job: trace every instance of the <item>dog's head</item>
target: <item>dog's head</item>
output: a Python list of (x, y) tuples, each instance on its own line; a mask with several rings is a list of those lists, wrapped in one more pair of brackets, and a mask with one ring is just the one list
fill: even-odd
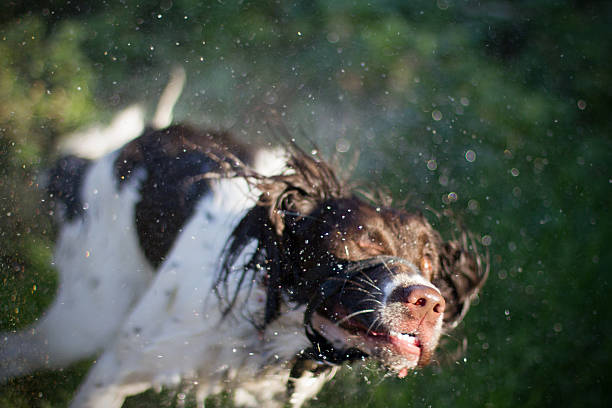
[(445, 242), (422, 215), (371, 204), (351, 193), (338, 180), (328, 165), (294, 148), (289, 162), (290, 172), (284, 175), (257, 179), (257, 186), (262, 192), (258, 204), (241, 221), (228, 244), (224, 272), (219, 281), (226, 279), (239, 254), (254, 240), (258, 245), (246, 269), (262, 274), (267, 293), (265, 324), (275, 319), (284, 301), (307, 305), (304, 320), (306, 334), (314, 345), (308, 354), (311, 358), (336, 363), (366, 356), (374, 357), (402, 378), (410, 369), (424, 366), (430, 362), (442, 333), (453, 328), (462, 320), (472, 299), (487, 278), (487, 267), (474, 247), (469, 248), (466, 238)]

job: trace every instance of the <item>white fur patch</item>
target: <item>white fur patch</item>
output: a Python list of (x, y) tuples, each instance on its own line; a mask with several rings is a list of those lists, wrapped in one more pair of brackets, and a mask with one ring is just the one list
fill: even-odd
[(83, 158), (94, 159), (98, 159), (122, 146), (140, 135), (144, 129), (145, 124), (144, 119), (144, 109), (139, 105), (132, 105), (119, 112), (108, 126), (97, 125), (62, 137), (59, 144), (60, 151), (64, 154), (72, 154)]
[(414, 274), (396, 274), (392, 275), (392, 279), (384, 285), (383, 289), (384, 299), (383, 303), (386, 303), (386, 301), (393, 291), (395, 289), (399, 287), (409, 287), (413, 285), (420, 285), (429, 287), (438, 291), (438, 289), (429, 281), (424, 277), (421, 274), (417, 267), (413, 265)]
[[(73, 403), (74, 407), (119, 407), (126, 396), (142, 391), (153, 385), (173, 385), (185, 379), (197, 381), (199, 398), (228, 386), (235, 386), (235, 398), (238, 403), (249, 406), (269, 405), (277, 401), (281, 406), (289, 373), (288, 364), (295, 354), (309, 345), (302, 326), (304, 307), (284, 310), (281, 317), (266, 327), (265, 332), (259, 332), (252, 321), (252, 316), (262, 314), (265, 303), (265, 290), (257, 285), (244, 284), (239, 295), (240, 312), (236, 312), (223, 319), (219, 300), (212, 290), (218, 274), (222, 250), (232, 230), (257, 197), (257, 192), (251, 191), (242, 178), (214, 181), (211, 192), (203, 197), (149, 287), (123, 322), (116, 338), (105, 350), (92, 369)], [(293, 405), (298, 406), (308, 397), (313, 395), (322, 387), (323, 381), (311, 379), (296, 386), (297, 393)], [(264, 174), (281, 168), (280, 154), (257, 155), (257, 162), (264, 164), (257, 171)]]
[(153, 276), (153, 271), (140, 249), (134, 223), (134, 206), (138, 198), (136, 178), (119, 192), (113, 174), (114, 153), (95, 163), (87, 170), (82, 188), (81, 200), (84, 208), (83, 216), (63, 224), (57, 241), (54, 262), (60, 273), (59, 292), (53, 304), (36, 325), (22, 332), (4, 335), (0, 366), (9, 366), (2, 373), (1, 379), (24, 374), (43, 367), (56, 368), (90, 356), (99, 351), (111, 342), (128, 313), (147, 288)]

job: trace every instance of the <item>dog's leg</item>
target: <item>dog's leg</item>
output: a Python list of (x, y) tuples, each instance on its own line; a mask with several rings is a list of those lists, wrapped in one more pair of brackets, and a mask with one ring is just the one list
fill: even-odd
[(42, 319), (40, 323), (28, 329), (14, 333), (4, 333), (0, 338), (0, 381), (5, 381), (10, 378), (21, 376), (42, 369), (54, 369), (64, 367), (81, 359), (90, 357), (102, 348), (105, 342), (108, 342), (120, 325), (120, 316), (129, 310), (130, 297), (127, 293), (121, 304), (113, 305), (111, 314), (105, 316), (103, 312), (104, 306), (96, 307), (95, 301), (88, 299), (71, 299), (66, 293), (62, 293), (51, 308)]
[(102, 408), (120, 407), (127, 396), (139, 393), (157, 384), (164, 385), (177, 385), (180, 381), (181, 375), (193, 373), (204, 359), (202, 356), (210, 353), (207, 337), (221, 318), (218, 309), (213, 310), (214, 317), (208, 318), (201, 313), (206, 309), (203, 303), (203, 299), (209, 291), (210, 283), (206, 278), (208, 274), (202, 268), (207, 266), (205, 260), (203, 266), (186, 269), (174, 267), (177, 258), (171, 258), (160, 269), (155, 280), (123, 325), (114, 342), (100, 357), (81, 386), (73, 403), (72, 407)]
[(121, 371), (125, 372), (125, 363), (121, 360), (121, 356), (113, 351), (105, 352), (97, 361), (88, 375), (71, 404), (71, 408), (121, 408), (126, 397), (143, 392), (150, 387), (152, 379), (151, 375), (144, 374), (139, 379), (134, 375), (130, 378), (125, 377)]
[(45, 366), (49, 352), (48, 344), (44, 341), (44, 337), (37, 335), (36, 328), (16, 333), (4, 333), (0, 339), (0, 383), (11, 378), (23, 375)]
[[(39, 323), (25, 330), (13, 333), (0, 334), (0, 381), (24, 375), (40, 369), (54, 369), (64, 367), (81, 359), (90, 357), (103, 348), (115, 335), (124, 317), (129, 311), (138, 295), (148, 284), (151, 272), (145, 269), (149, 266), (133, 265), (132, 282), (120, 278), (122, 269), (115, 272), (113, 278), (96, 280), (93, 276), (60, 286), (60, 291), (51, 308), (44, 314)], [(108, 273), (114, 269), (112, 259), (104, 263)], [(92, 281), (96, 284), (96, 288), (91, 289)]]
[(325, 371), (317, 374), (310, 371), (305, 372), (301, 377), (293, 380), (293, 384), (294, 388), (289, 400), (292, 408), (299, 408), (307, 401), (313, 398), (329, 380), (331, 380), (337, 371), (339, 366), (334, 366)]
[(153, 269), (147, 262), (139, 246), (134, 224), (134, 206), (138, 199), (137, 184), (129, 185), (119, 192), (113, 174), (113, 156), (108, 156), (92, 165), (87, 171), (80, 195), (83, 212), (76, 218), (65, 222), (60, 231), (54, 257), (55, 265), (60, 273), (59, 291), (54, 303), (37, 324), (21, 332), (0, 334), (0, 381), (26, 374), (41, 368), (58, 368), (93, 355), (112, 340), (135, 302), (147, 288), (153, 276)]
[(265, 406), (272, 408), (279, 408), (285, 406), (285, 393), (288, 370), (284, 370), (287, 372), (281, 372), (273, 374), (269, 374), (263, 373), (254, 378), (250, 381), (241, 382), (234, 393), (234, 402), (236, 406), (253, 408)]

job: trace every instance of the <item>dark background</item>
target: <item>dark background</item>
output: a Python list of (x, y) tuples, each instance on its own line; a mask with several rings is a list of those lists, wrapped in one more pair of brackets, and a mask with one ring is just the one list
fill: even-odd
[[(612, 82), (610, 64), (612, 3), (603, 1), (472, 1), (468, 0), (267, 2), (171, 0), (153, 1), (8, 1), (0, 6), (0, 329), (19, 329), (35, 319), (53, 299), (57, 279), (50, 263), (54, 230), (44, 205), (43, 171), (56, 156), (58, 137), (94, 122), (108, 124), (113, 114), (138, 101), (151, 114), (173, 66), (180, 64), (187, 70), (187, 84), (175, 111), (177, 120), (231, 129), (247, 141), (266, 139), (265, 112), (276, 111), (299, 140), (312, 139), (328, 154), (349, 162), (357, 150), (361, 155), (353, 178), (388, 188), (399, 201), (407, 199), (411, 207), (452, 210), (491, 252), (491, 278), (459, 331), (449, 338), (438, 363), (403, 380), (387, 378), (373, 366), (343, 370), (309, 406), (384, 407), (480, 407), (605, 406), (610, 385), (612, 318), (610, 307), (610, 217), (607, 212), (612, 187), (610, 114)], [(91, 362), (84, 362), (65, 370), (26, 377), (0, 386), (0, 405), (7, 407), (65, 407)], [(127, 401), (129, 406), (179, 406), (184, 402), (168, 390), (160, 395), (150, 392)], [(449, 354), (467, 337), (467, 351), (455, 363)], [(207, 401), (212, 406), (225, 406), (224, 395)]]

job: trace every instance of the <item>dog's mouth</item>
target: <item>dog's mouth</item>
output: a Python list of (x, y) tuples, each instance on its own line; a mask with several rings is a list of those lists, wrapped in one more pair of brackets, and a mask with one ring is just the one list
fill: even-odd
[(315, 347), (323, 359), (336, 362), (359, 358), (365, 355), (379, 361), (389, 370), (401, 378), (406, 376), (410, 370), (427, 365), (431, 359), (441, 333), (444, 303), (437, 289), (424, 284), (415, 266), (404, 259), (387, 256), (382, 256), (349, 264), (344, 275), (340, 278), (334, 277), (324, 282), (320, 293), (315, 296), (309, 305), (305, 316), (306, 332)]
[(369, 329), (359, 320), (346, 317), (335, 322), (317, 313), (313, 315), (312, 322), (313, 327), (337, 349), (344, 349), (353, 348), (379, 360), (391, 371), (397, 374), (399, 378), (405, 377), (410, 370), (427, 364), (422, 342), (417, 333), (408, 333), (391, 330), (386, 330), (380, 327), (375, 330)]

